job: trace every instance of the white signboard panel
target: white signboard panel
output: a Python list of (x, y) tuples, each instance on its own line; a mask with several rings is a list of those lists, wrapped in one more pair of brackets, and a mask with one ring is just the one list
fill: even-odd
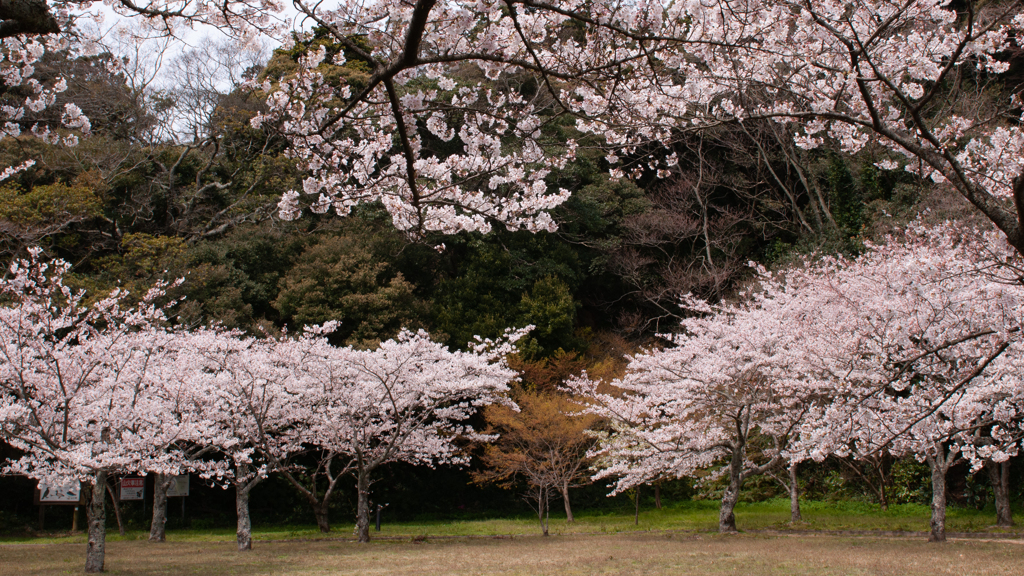
[(168, 497), (183, 497), (189, 495), (189, 474), (184, 474), (175, 476), (175, 480), (168, 489), (167, 494)]
[(51, 485), (41, 482), (39, 483), (40, 499), (40, 503), (75, 503), (79, 502), (81, 495), (81, 484), (77, 481), (73, 481), (62, 485)]
[(145, 478), (122, 478), (120, 485), (120, 500), (143, 500), (144, 496), (144, 490)]

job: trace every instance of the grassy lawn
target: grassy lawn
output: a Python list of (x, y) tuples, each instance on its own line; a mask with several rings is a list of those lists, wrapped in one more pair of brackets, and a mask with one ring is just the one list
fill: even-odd
[[(737, 524), (746, 534), (717, 536), (717, 502), (697, 501), (641, 513), (639, 526), (634, 525), (631, 513), (582, 513), (573, 525), (552, 517), (550, 538), (540, 538), (536, 518), (430, 521), (385, 524), (370, 546), (351, 543), (350, 525), (337, 523), (334, 532), (323, 536), (313, 527), (257, 527), (255, 550), (243, 554), (235, 550), (233, 528), (168, 532), (168, 543), (158, 545), (144, 542), (148, 534), (138, 530), (121, 537), (114, 528), (108, 537), (107, 570), (114, 574), (240, 574), (646, 574), (894, 574), (907, 575), (976, 574), (980, 575), (1021, 574), (1020, 558), (1024, 551), (1023, 534), (1015, 529), (1015, 539), (982, 538), (929, 545), (923, 535), (895, 537), (889, 532), (925, 532), (930, 511), (925, 506), (903, 505), (882, 513), (876, 506), (851, 502), (830, 503), (808, 502), (803, 507), (805, 523), (790, 527), (787, 500), (738, 505)], [(44, 537), (6, 536), (0, 544), (0, 574), (77, 574), (83, 569), (85, 535), (54, 534)], [(948, 532), (1002, 532), (991, 527), (994, 514), (970, 509), (949, 509)]]
[[(736, 511), (738, 528), (742, 531), (772, 530), (795, 531), (878, 531), (923, 532), (928, 530), (929, 508), (922, 505), (900, 505), (883, 512), (876, 505), (854, 502), (807, 502), (802, 505), (804, 523), (790, 527), (788, 500), (772, 500), (764, 502), (738, 504)], [(688, 501), (659, 510), (641, 510), (639, 525), (634, 525), (633, 515), (621, 512), (591, 513), (580, 511), (574, 524), (565, 523), (564, 517), (551, 517), (551, 533), (555, 535), (580, 535), (631, 532), (672, 531), (715, 532), (718, 521), (718, 503), (713, 501)], [(391, 523), (385, 522), (380, 533), (372, 532), (371, 536), (404, 539), (420, 536), (495, 536), (540, 534), (536, 517), (522, 516), (509, 519), (468, 519)], [(321, 539), (325, 536), (337, 539), (352, 537), (351, 525), (335, 517), (334, 532), (322, 536), (314, 526), (257, 526), (254, 531), (255, 540)], [(947, 511), (947, 532), (1007, 532), (993, 527), (994, 512), (951, 508)], [(169, 540), (184, 542), (234, 541), (234, 528), (217, 529), (167, 531)], [(69, 535), (65, 533), (42, 537), (11, 535), (0, 537), (0, 542), (62, 543), (85, 542), (84, 534)], [(109, 528), (108, 541), (145, 540), (149, 533), (140, 531), (130, 532), (122, 539), (113, 528)], [(1008, 532), (1024, 534), (1019, 526)]]
[[(797, 575), (1020, 575), (1020, 541), (958, 541), (937, 545), (919, 539), (870, 537), (744, 534), (724, 537), (712, 534), (625, 533), (601, 535), (565, 535), (546, 538), (535, 536), (498, 539), (460, 538), (415, 542), (408, 540), (377, 541), (365, 546), (345, 541), (278, 541), (258, 543), (252, 552), (238, 553), (231, 542), (174, 541), (159, 545), (138, 541), (119, 541), (108, 544), (106, 567), (110, 574), (131, 575), (207, 574), (212, 575), (294, 575), (349, 574), (373, 575), (548, 574), (563, 576), (596, 574), (649, 575), (709, 575), (732, 574)], [(81, 543), (59, 543), (46, 545), (0, 544), (0, 574), (80, 574), (85, 552)]]

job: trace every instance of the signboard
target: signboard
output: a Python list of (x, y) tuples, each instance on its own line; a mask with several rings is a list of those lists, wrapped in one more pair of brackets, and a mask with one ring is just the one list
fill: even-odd
[(124, 501), (129, 500), (143, 500), (144, 496), (144, 490), (145, 478), (123, 478), (120, 483), (120, 500)]
[(189, 495), (189, 474), (184, 474), (175, 476), (174, 481), (167, 490), (167, 497), (184, 497)]
[(83, 504), (81, 485), (79, 481), (74, 481), (61, 485), (51, 485), (43, 482), (39, 482), (37, 492), (37, 503), (50, 505), (55, 504), (76, 505)]

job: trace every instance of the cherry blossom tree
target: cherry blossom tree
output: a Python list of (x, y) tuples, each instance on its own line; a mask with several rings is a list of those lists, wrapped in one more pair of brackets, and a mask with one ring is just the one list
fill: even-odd
[(179, 428), (174, 441), (165, 448), (172, 460), (178, 464), (177, 468), (154, 473), (152, 515), (149, 538), (150, 542), (164, 542), (166, 538), (167, 506), (167, 494), (178, 474), (192, 473), (216, 483), (231, 473), (227, 462), (212, 458), (217, 448), (208, 442), (209, 420), (202, 407), (197, 402), (194, 377), (195, 364), (190, 364), (190, 354), (193, 338), (185, 332), (179, 332), (161, 357), (161, 361), (151, 365), (149, 371), (155, 384), (149, 392), (161, 401), (162, 409), (161, 416), (166, 425)]
[[(615, 175), (670, 174), (678, 159), (672, 148), (682, 133), (756, 118), (785, 123), (796, 144), (810, 149), (827, 143), (851, 154), (871, 146), (882, 169), (904, 168), (955, 190), (990, 218), (1018, 250), (1024, 250), (1020, 209), (1024, 199), (1021, 158), (1020, 101), (1001, 82), (1024, 21), (1019, 1), (878, 0), (801, 2), (790, 0), (690, 0), (668, 3), (615, 0), (486, 0), (463, 2), (372, 0), (331, 4), (294, 0), (302, 26), (314, 26), (340, 50), (311, 42), (295, 75), (267, 80), (269, 112), (253, 121), (277, 123), (292, 142), (291, 153), (309, 173), (301, 191), (312, 199), (301, 203), (299, 191), (286, 192), (280, 205), (282, 217), (295, 218), (308, 203), (314, 211), (346, 213), (357, 203), (381, 201), (399, 228), (414, 234), (431, 231), (488, 230), (494, 221), (512, 228), (549, 229), (554, 225), (545, 211), (565, 200), (565, 191), (546, 189), (545, 176), (573, 158), (577, 144), (571, 133), (545, 141), (545, 126), (575, 121), (576, 133), (602, 139)], [(262, 31), (291, 43), (291, 28), (276, 16), (282, 6), (269, 0), (148, 1), (111, 0), (113, 10), (172, 33), (177, 24), (209, 23), (239, 37)], [(12, 82), (24, 82), (23, 63), (36, 58), (43, 43), (25, 37), (58, 31), (67, 7), (89, 4), (20, 0), (4, 7), (3, 33), (15, 41), (7, 56)], [(322, 75), (326, 60), (337, 66), (356, 58), (367, 72), (355, 83)], [(49, 88), (32, 85), (31, 107), (50, 101)], [(67, 121), (74, 125), (84, 122), (69, 108)], [(14, 119), (19, 106), (3, 112)], [(300, 43), (313, 35), (298, 31)]]
[(103, 571), (105, 543), (105, 486), (110, 474), (173, 470), (178, 467), (167, 447), (176, 439), (180, 429), (163, 418), (164, 407), (158, 396), (150, 393), (155, 384), (150, 367), (164, 360), (165, 350), (171, 346), (175, 335), (161, 328), (163, 309), (154, 303), (164, 292), (156, 287), (136, 306), (125, 306), (127, 293), (117, 291), (89, 306), (84, 304), (84, 293), (73, 291), (62, 283), (69, 264), (59, 261), (44, 263), (37, 248), (28, 260), (15, 261), (8, 277), (0, 280), (0, 297), (7, 303), (0, 310), (0, 437), (25, 453), (20, 459), (4, 464), (4, 472), (22, 474), (47, 482), (81, 481), (92, 488), (87, 506), (89, 527), (85, 572)]
[[(585, 76), (585, 81), (566, 91), (564, 101), (582, 117), (577, 126), (627, 148), (639, 142), (671, 143), (677, 133), (756, 117), (796, 124), (795, 142), (803, 148), (814, 148), (830, 141), (847, 153), (857, 152), (874, 142), (892, 153), (877, 164), (884, 169), (903, 168), (953, 188), (991, 219), (1019, 251), (1024, 251), (1024, 233), (1021, 226), (1024, 180), (1015, 180), (1021, 173), (1020, 100), (1009, 92), (995, 92), (992, 86), (1009, 67), (1004, 55), (1015, 46), (1024, 20), (1020, 2), (964, 2), (953, 5), (945, 0), (885, 0), (798, 2), (787, 0), (693, 0), (669, 4), (604, 2), (543, 7), (579, 21), (591, 21), (584, 50), (589, 65), (604, 72)], [(633, 170), (666, 170), (674, 159), (669, 151), (660, 165), (634, 166)], [(622, 61), (629, 61), (628, 74), (622, 75)], [(561, 55), (571, 53), (558, 43)]]
[[(1021, 429), (1021, 420), (1022, 412), (1019, 397), (1007, 393), (1006, 385), (1000, 385), (998, 390), (988, 397), (987, 409), (981, 412), (982, 416), (974, 430), (960, 434), (965, 452), (972, 465), (972, 472), (977, 473), (979, 466), (984, 469), (989, 479), (993, 492), (997, 526), (1007, 528), (1014, 525), (1010, 503), (1011, 488), (1009, 475), (1010, 469), (1010, 458), (1019, 455), (1019, 440), (1024, 437), (1024, 433)], [(1014, 360), (1018, 366), (1020, 360)]]
[[(760, 269), (760, 282), (740, 304), (714, 306), (684, 297), (688, 309), (703, 315), (686, 320), (674, 347), (633, 357), (626, 377), (612, 383), (622, 394), (598, 393), (595, 383), (582, 380), (573, 385), (592, 398), (595, 411), (616, 423), (599, 445), (600, 477), (618, 477), (616, 491), (665, 475), (687, 475), (729, 457), (730, 482), (723, 498), (721, 530), (734, 529), (730, 505), (743, 479), (788, 459), (792, 462), (831, 455), (871, 458), (886, 450), (895, 455), (913, 455), (930, 464), (933, 486), (932, 540), (944, 540), (945, 480), (949, 467), (964, 456), (979, 469), (987, 458), (1003, 461), (1016, 452), (1020, 415), (1020, 384), (1015, 369), (1020, 355), (1024, 289), (1019, 282), (1020, 256), (997, 231), (986, 232), (949, 223), (931, 228), (917, 223), (903, 236), (878, 245), (869, 244), (865, 253), (856, 259), (826, 258), (774, 275)], [(773, 443), (759, 462), (742, 453), (754, 434)], [(976, 441), (980, 432), (991, 434), (984, 443)]]
[(262, 339), (243, 337), (233, 332), (203, 328), (188, 335), (187, 355), (180, 359), (188, 383), (194, 435), (186, 439), (195, 445), (209, 447), (225, 457), (227, 470), (215, 470), (222, 481), (234, 487), (236, 495), (237, 543), (240, 552), (252, 548), (252, 533), (249, 506), (251, 490), (276, 469), (276, 465), (301, 448), (302, 438), (298, 432), (308, 417), (301, 400), (304, 391), (287, 356), (283, 354), (283, 341), (271, 338)]
[[(823, 310), (816, 324), (828, 336), (815, 339), (816, 347), (807, 353), (816, 364), (816, 373), (833, 382), (837, 391), (824, 425), (812, 434), (818, 451), (871, 455), (887, 449), (895, 455), (912, 454), (931, 466), (933, 490), (931, 540), (944, 541), (945, 479), (948, 471), (966, 449), (978, 468), (989, 454), (1005, 461), (1019, 439), (1013, 432), (1019, 420), (1019, 381), (1013, 368), (1019, 355), (1024, 291), (1019, 282), (1020, 255), (998, 234), (949, 224), (934, 227), (912, 226), (903, 238), (872, 247), (855, 261), (827, 259), (801, 272), (817, 287), (808, 291), (808, 305)], [(978, 448), (973, 440), (980, 430), (990, 430), (1000, 439)]]
[[(901, 167), (951, 187), (985, 213), (1019, 250), (1024, 248), (1019, 209), (1024, 184), (1015, 189), (1014, 180), (1021, 172), (1020, 102), (992, 86), (1008, 68), (1005, 58), (1024, 22), (1020, 2), (963, 2), (953, 6), (945, 0), (884, 0), (800, 2), (789, 0), (692, 0), (667, 4), (613, 0), (559, 2), (499, 0), (465, 3), (430, 0), (402, 3), (383, 0), (332, 7), (299, 1), (294, 6), (370, 69), (368, 82), (355, 86), (326, 80), (317, 70), (328, 54), (318, 49), (308, 51), (300, 74), (271, 87), (270, 114), (255, 121), (278, 120), (292, 140), (294, 155), (311, 171), (302, 191), (313, 196), (312, 209), (347, 213), (356, 202), (383, 200), (399, 228), (415, 231), (489, 228), (488, 218), (531, 229), (550, 225), (541, 211), (560, 201), (564, 194), (544, 195), (543, 176), (573, 154), (575, 141), (545, 144), (537, 130), (559, 116), (575, 117), (577, 131), (604, 139), (614, 175), (669, 174), (677, 160), (672, 148), (681, 133), (758, 117), (792, 125), (796, 144), (810, 149), (828, 142), (851, 154), (875, 142), (885, 151), (878, 166), (888, 169)], [(525, 77), (539, 87), (530, 98), (494, 86)], [(281, 203), (282, 215), (293, 218), (300, 212), (299, 192), (288, 192)], [(440, 155), (429, 145), (427, 136), (451, 143), (457, 151)], [(486, 82), (465, 82), (465, 66), (474, 65), (486, 76)]]
[(690, 310), (702, 314), (683, 321), (683, 332), (675, 337), (674, 346), (633, 356), (625, 377), (611, 382), (614, 392), (600, 392), (598, 383), (582, 377), (570, 383), (570, 389), (591, 401), (590, 411), (611, 421), (611, 430), (598, 436), (598, 447), (593, 451), (599, 471), (594, 478), (615, 478), (613, 494), (665, 477), (688, 476), (726, 461), (715, 477), (724, 474), (729, 478), (722, 496), (719, 525), (720, 532), (736, 532), (734, 509), (744, 480), (782, 466), (787, 460), (798, 461), (803, 457), (798, 441), (802, 427), (812, 424), (826, 404), (830, 393), (825, 383), (810, 377), (803, 346), (805, 319), (798, 291), (782, 289), (780, 298), (756, 297), (753, 302), (715, 307), (691, 297), (685, 299)]
[[(0, 139), (20, 137), (24, 131), (48, 143), (73, 146), (78, 143), (78, 133), (88, 135), (92, 126), (75, 103), (65, 103), (60, 124), (55, 126), (36, 120), (39, 114), (56, 103), (58, 95), (67, 89), (67, 82), (63, 77), (44, 83), (35, 77), (35, 67), (48, 51), (53, 52), (66, 48), (69, 44), (68, 40), (54, 34), (59, 31), (58, 20), (47, 12), (39, 12), (40, 7), (32, 0), (6, 3), (0, 11), (0, 76), (5, 92), (4, 102), (0, 106)], [(27, 160), (20, 165), (0, 168), (0, 182), (35, 165), (35, 160)], [(59, 20), (67, 22), (67, 14), (63, 14)], [(44, 9), (46, 3), (38, 2)]]
[(291, 345), (312, 348), (312, 353), (304, 352), (303, 377), (307, 379), (306, 441), (321, 448), (341, 463), (342, 470), (355, 477), (357, 493), (356, 533), (360, 542), (369, 542), (370, 488), (378, 467), (394, 462), (428, 465), (467, 463), (469, 456), (459, 450), (459, 440), (481, 438), (466, 421), (483, 405), (501, 401), (516, 373), (506, 366), (504, 358), (525, 331), (510, 332), (505, 340), (499, 342), (481, 341), (470, 352), (450, 351), (421, 332), (403, 332), (396, 339), (383, 342), (373, 351), (331, 347), (323, 336), (305, 338)]
[[(828, 391), (829, 403), (810, 426), (801, 427), (802, 452), (817, 460), (831, 454), (871, 459), (886, 451), (896, 455), (912, 455), (930, 464), (933, 487), (931, 540), (944, 541), (945, 480), (948, 469), (965, 455), (979, 469), (986, 457), (1004, 460), (1016, 452), (1020, 385), (1013, 368), (1019, 355), (1024, 290), (1019, 283), (1020, 255), (999, 234), (951, 224), (929, 227), (917, 223), (902, 236), (878, 245), (869, 244), (865, 253), (856, 259), (825, 258), (774, 277), (762, 272), (762, 299), (781, 300), (784, 287), (799, 287), (799, 340), (792, 345), (807, 361), (802, 374), (817, 381), (817, 388)], [(978, 443), (979, 433), (995, 435)]]

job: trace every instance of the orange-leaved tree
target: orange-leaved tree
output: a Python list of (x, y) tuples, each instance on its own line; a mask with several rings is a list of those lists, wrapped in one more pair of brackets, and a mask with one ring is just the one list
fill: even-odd
[(488, 433), (500, 435), (495, 441), (484, 446), (481, 458), (486, 468), (473, 474), (477, 483), (493, 483), (510, 490), (526, 484), (525, 497), (538, 514), (543, 534), (548, 535), (549, 503), (557, 492), (563, 497), (568, 522), (574, 521), (569, 496), (569, 488), (589, 482), (587, 452), (594, 440), (587, 432), (597, 421), (596, 416), (581, 413), (582, 407), (564, 394), (556, 392), (530, 391), (521, 389), (513, 392), (513, 399), (519, 407), (519, 412), (508, 406), (497, 404), (486, 407), (483, 412), (489, 426)]

